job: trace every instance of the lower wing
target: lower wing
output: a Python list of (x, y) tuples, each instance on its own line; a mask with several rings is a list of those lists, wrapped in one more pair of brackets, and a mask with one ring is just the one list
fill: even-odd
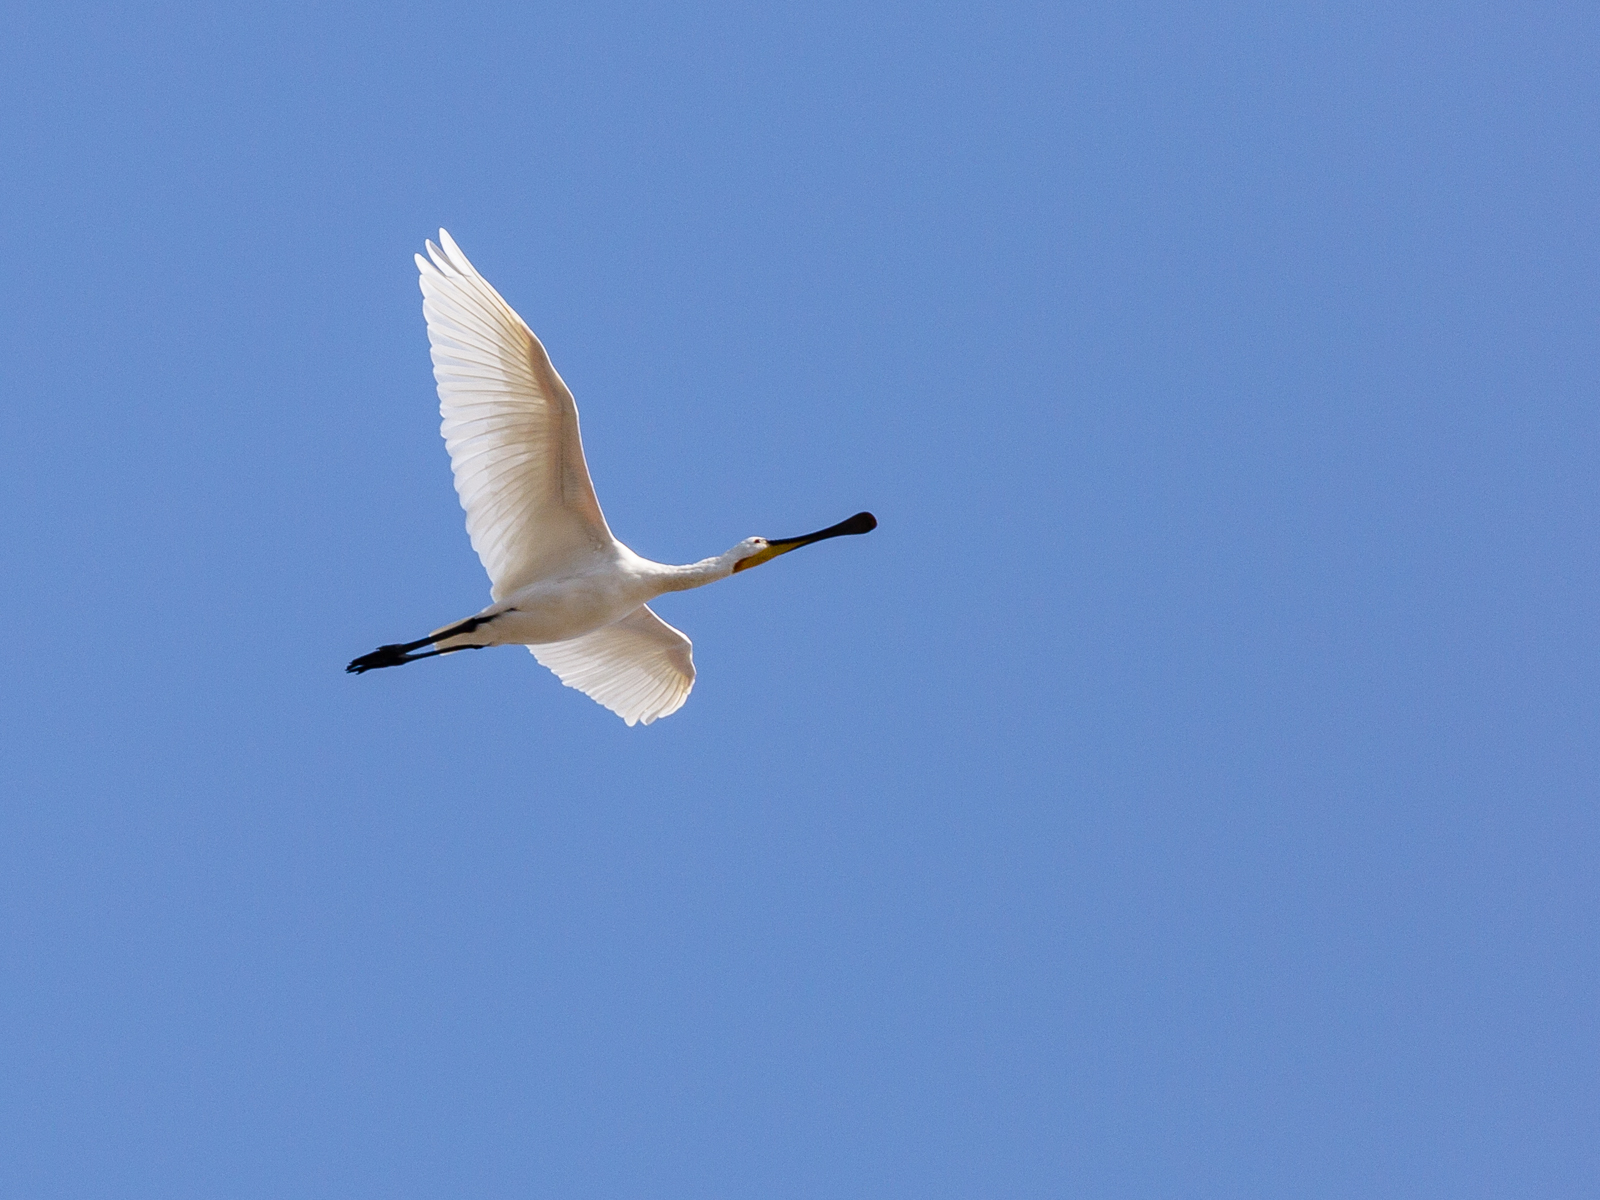
[(580, 637), (561, 642), (530, 645), (529, 650), (567, 686), (581, 691), (622, 718), (630, 726), (642, 721), (645, 725), (674, 712), (686, 701), (696, 678), (689, 638), (660, 619), (645, 605), (620, 620)]

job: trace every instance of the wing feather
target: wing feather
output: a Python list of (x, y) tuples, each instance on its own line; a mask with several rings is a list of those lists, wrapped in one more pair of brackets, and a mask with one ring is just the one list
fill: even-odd
[(440, 245), (427, 242), (427, 257), (416, 255), (440, 403), (441, 425), (471, 541), (491, 580), (491, 597), (498, 600), (522, 586), (608, 550), (613, 539), (594, 493), (584, 458), (575, 403), (537, 337), (469, 261), (446, 231), (440, 230)]
[(685, 635), (660, 619), (648, 606), (642, 606), (620, 620), (576, 639), (529, 646), (536, 659), (555, 673), (565, 685), (580, 690), (622, 718), (630, 726), (640, 722), (647, 724), (676, 711), (687, 699), (695, 679), (691, 642)]

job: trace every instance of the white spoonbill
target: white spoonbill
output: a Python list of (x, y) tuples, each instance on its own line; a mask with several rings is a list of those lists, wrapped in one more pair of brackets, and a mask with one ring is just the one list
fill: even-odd
[(721, 555), (687, 565), (666, 565), (643, 558), (614, 538), (602, 514), (586, 467), (574, 399), (527, 324), (476, 270), (447, 232), (440, 230), (440, 244), (426, 243), (428, 257), (416, 255), (445, 438), (471, 541), (491, 580), (491, 605), (413, 642), (386, 645), (349, 663), (354, 674), (464, 650), (522, 643), (566, 685), (582, 691), (632, 725), (672, 714), (686, 701), (695, 679), (690, 640), (651, 611), (647, 602), (664, 593), (703, 586), (816, 541), (874, 530), (877, 520), (865, 511), (818, 532), (794, 538), (747, 538)]

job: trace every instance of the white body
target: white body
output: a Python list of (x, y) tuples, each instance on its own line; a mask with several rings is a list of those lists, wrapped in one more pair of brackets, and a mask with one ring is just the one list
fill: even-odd
[(730, 576), (741, 555), (726, 555), (689, 566), (666, 565), (645, 559), (614, 539), (609, 553), (600, 554), (570, 569), (529, 583), (475, 615), (493, 620), (473, 630), (442, 639), (434, 644), (441, 649), (488, 645), (523, 644), (531, 646), (570, 640), (617, 622), (664, 593), (695, 587)]

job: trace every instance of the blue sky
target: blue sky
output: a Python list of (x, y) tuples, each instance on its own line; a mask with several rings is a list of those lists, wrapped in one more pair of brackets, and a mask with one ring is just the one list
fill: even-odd
[[(1596, 302), (1600, 18), (1584, 5), (898, 5), (20, 6), (0, 47), (4, 568), (0, 764), (0, 1192), (27, 1197), (527, 1197), (1584, 1196), (1600, 1189), (1597, 971)], [(694, 641), (700, 682), (678, 715), (632, 730), (512, 649), (347, 678), (348, 658), (477, 610), (488, 594), (449, 482), (411, 254), (443, 224), (536, 329), (579, 399), (591, 472), (613, 529), (643, 555), (678, 562), (873, 509), (882, 526), (659, 605)]]

